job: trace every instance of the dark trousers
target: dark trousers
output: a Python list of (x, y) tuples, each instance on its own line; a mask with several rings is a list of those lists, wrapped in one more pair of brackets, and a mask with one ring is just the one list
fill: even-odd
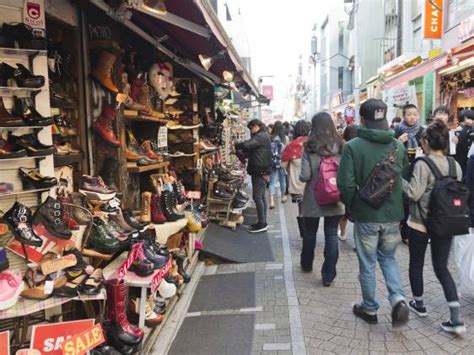
[[(336, 266), (338, 258), (338, 234), (337, 236), (338, 227), (341, 216), (332, 216), (330, 217), (324, 217), (324, 233), (325, 237), (324, 260), (321, 271), (323, 282), (332, 282), (336, 276)], [(304, 217), (303, 220), (304, 225), (303, 236), (303, 245), (301, 255), (301, 264), (302, 268), (308, 271), (312, 269), (317, 232), (318, 231), (320, 218), (312, 218)]]
[(252, 175), (251, 179), (252, 185), (252, 196), (256, 206), (257, 214), (258, 224), (266, 224), (267, 222), (266, 218), (267, 214), (267, 206), (266, 197), (265, 190), (266, 192), (267, 183), (263, 176), (259, 175)]
[(409, 275), (412, 292), (415, 297), (422, 297), (424, 292), (423, 283), (423, 271), (425, 255), (429, 239), (431, 239), (431, 247), (432, 261), (435, 274), (441, 284), (447, 301), (450, 302), (458, 302), (458, 296), (455, 283), (448, 269), (448, 259), (453, 238), (452, 236), (431, 238), (425, 233), (409, 228), (409, 251), (410, 255), (409, 270)]

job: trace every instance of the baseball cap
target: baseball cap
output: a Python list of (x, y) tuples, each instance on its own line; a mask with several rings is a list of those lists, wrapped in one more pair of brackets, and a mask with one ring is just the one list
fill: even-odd
[(459, 116), (458, 118), (460, 122), (463, 122), (466, 118), (469, 119), (474, 120), (474, 110), (468, 109), (464, 109), (466, 110), (462, 110), (459, 114)]
[(370, 129), (388, 129), (389, 127), (388, 122), (386, 118), (387, 110), (387, 106), (382, 100), (374, 99), (369, 99), (360, 106), (360, 116), (364, 118), (365, 122), (365, 126)]

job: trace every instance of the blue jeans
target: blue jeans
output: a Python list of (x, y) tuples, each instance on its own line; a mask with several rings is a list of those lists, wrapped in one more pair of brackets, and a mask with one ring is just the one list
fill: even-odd
[(273, 197), (275, 194), (275, 190), (277, 178), (279, 181), (280, 185), (280, 189), (282, 196), (286, 193), (286, 173), (285, 169), (281, 168), (273, 168), (272, 170), (270, 182), (269, 187), (270, 193)]
[[(341, 216), (332, 216), (328, 217), (324, 217), (324, 233), (325, 237), (324, 256), (324, 260), (321, 271), (323, 282), (332, 282), (336, 276), (336, 266), (338, 259), (338, 237), (337, 232), (339, 223)], [(301, 255), (301, 267), (306, 271), (312, 270), (317, 231), (318, 231), (320, 218), (303, 217), (304, 226), (303, 231), (303, 245)]]
[(399, 268), (395, 256), (395, 252), (400, 240), (399, 223), (372, 223), (354, 222), (354, 236), (359, 262), (359, 279), (361, 287), (363, 300), (361, 304), (362, 308), (369, 314), (375, 314), (379, 307), (376, 297), (376, 265), (378, 261), (384, 277), (387, 289), (389, 294), (388, 299), (392, 307), (399, 302), (406, 299), (401, 285)]

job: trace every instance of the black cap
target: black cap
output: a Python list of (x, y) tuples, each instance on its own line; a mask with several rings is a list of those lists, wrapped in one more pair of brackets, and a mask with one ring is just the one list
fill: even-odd
[(387, 106), (382, 100), (374, 99), (369, 99), (360, 106), (360, 116), (364, 119), (366, 127), (370, 129), (388, 129), (389, 127), (388, 122), (386, 118), (387, 112)]
[(468, 109), (464, 109), (466, 110), (462, 110), (459, 115), (459, 121), (462, 122), (467, 118), (468, 119), (474, 120), (474, 110)]

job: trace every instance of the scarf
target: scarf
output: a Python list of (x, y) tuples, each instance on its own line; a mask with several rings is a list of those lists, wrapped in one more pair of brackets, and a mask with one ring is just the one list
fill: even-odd
[(307, 141), (308, 137), (304, 136), (301, 136), (290, 142), (285, 148), (282, 154), (281, 161), (288, 161), (301, 158), (303, 154), (304, 146), (305, 142)]
[(409, 126), (404, 122), (406, 121), (402, 121), (399, 126), (400, 131), (403, 135), (403, 133), (407, 133), (408, 135), (407, 147), (408, 149), (412, 148), (417, 148), (418, 146), (418, 141), (416, 137), (420, 129), (420, 124), (418, 121), (415, 125), (411, 126)]

